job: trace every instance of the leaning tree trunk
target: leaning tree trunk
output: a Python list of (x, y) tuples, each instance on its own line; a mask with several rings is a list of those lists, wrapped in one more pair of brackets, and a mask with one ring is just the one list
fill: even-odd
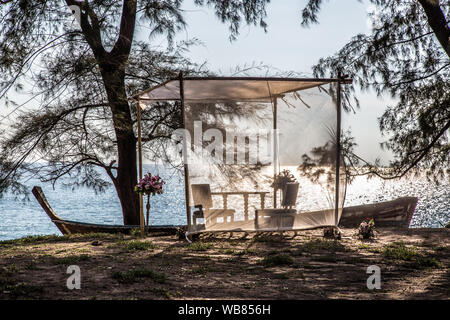
[(140, 221), (139, 206), (139, 200), (138, 196), (134, 191), (134, 187), (137, 182), (137, 167), (136, 144), (136, 138), (133, 129), (133, 123), (125, 89), (124, 73), (122, 71), (108, 72), (108, 68), (103, 65), (102, 74), (112, 114), (115, 133), (117, 141), (118, 163), (118, 169), (114, 184), (121, 204), (123, 215), (123, 220), (125, 225), (139, 225)]

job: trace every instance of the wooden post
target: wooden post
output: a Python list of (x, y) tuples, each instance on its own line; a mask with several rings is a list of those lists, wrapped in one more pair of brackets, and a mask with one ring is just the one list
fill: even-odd
[(264, 210), (265, 208), (265, 193), (260, 193), (261, 209)]
[(248, 216), (249, 197), (249, 194), (247, 193), (245, 193), (243, 194), (244, 198), (244, 217), (245, 221), (248, 221), (249, 217)]
[[(278, 145), (277, 126), (277, 99), (278, 98), (274, 97), (273, 102), (273, 108), (274, 106), (273, 113), (273, 131), (274, 129), (273, 136), (273, 140), (274, 138), (273, 145), (273, 151), (274, 157), (273, 162), (274, 160), (273, 167), (274, 171), (273, 169), (274, 183), (276, 178), (277, 173), (278, 157)], [(273, 205), (275, 209), (277, 206), (277, 190), (278, 189), (274, 188), (274, 194)]]
[(222, 193), (223, 201), (223, 207), (224, 209), (228, 209), (228, 195), (224, 193), (223, 195)]
[[(137, 111), (138, 131), (138, 151), (139, 173), (139, 180), (141, 180), (143, 176), (142, 173), (143, 169), (142, 168), (142, 143), (141, 122), (141, 104), (139, 98), (138, 101)], [(139, 198), (140, 220), (140, 226), (141, 236), (145, 237), (144, 215), (143, 201), (143, 197), (142, 193), (139, 193)]]
[[(187, 160), (188, 162), (187, 146), (186, 139), (186, 135), (184, 135), (183, 140), (183, 153), (185, 184), (185, 192), (187, 221), (188, 231), (191, 224), (190, 203), (190, 197), (189, 170)], [(185, 116), (184, 93), (184, 88), (183, 73), (184, 72), (180, 71), (179, 76), (179, 89), (180, 97), (181, 111), (183, 126), (184, 130), (186, 130)]]
[(335, 194), (335, 226), (337, 226), (339, 221), (339, 206), (340, 196), (339, 198), (340, 179), (341, 141), (341, 80), (342, 76), (340, 72), (338, 73), (337, 92), (336, 107), (337, 111), (336, 144), (336, 184), (335, 189), (336, 187)]

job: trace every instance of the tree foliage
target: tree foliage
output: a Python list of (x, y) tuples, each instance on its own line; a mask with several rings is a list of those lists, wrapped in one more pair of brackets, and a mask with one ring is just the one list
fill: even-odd
[[(122, 1), (106, 0), (65, 1), (45, 0), (28, 1), (22, 0), (0, 2), (0, 99), (13, 109), (1, 123), (4, 127), (7, 120), (13, 121), (2, 134), (0, 142), (0, 192), (8, 189), (18, 193), (26, 191), (21, 182), (26, 175), (54, 183), (62, 177), (71, 186), (85, 185), (101, 191), (112, 182), (116, 189), (122, 206), (125, 224), (138, 224), (138, 199), (133, 189), (137, 177), (136, 158), (136, 120), (135, 109), (127, 98), (138, 91), (176, 76), (181, 69), (188, 75), (208, 73), (199, 66), (184, 58), (183, 54), (195, 41), (174, 44), (174, 35), (186, 26), (181, 0), (126, 0)], [(182, 126), (179, 105), (161, 102), (143, 115), (144, 147), (150, 160), (163, 159), (173, 130)], [(197, 5), (211, 7), (222, 22), (229, 24), (231, 40), (236, 37), (242, 23), (265, 25), (265, 5), (269, 0), (240, 1), (196, 0)], [(31, 87), (31, 100), (21, 104), (11, 99), (11, 91), (23, 92)], [(168, 49), (157, 49), (152, 45), (155, 35), (166, 35)], [(97, 167), (105, 170), (111, 181), (105, 181), (98, 173)], [(142, 40), (136, 36), (149, 34)]]
[[(378, 95), (389, 94), (398, 99), (398, 103), (392, 106), (388, 106), (379, 121), (381, 131), (390, 137), (381, 146), (393, 151), (395, 157), (388, 169), (379, 169), (379, 163), (369, 163), (353, 155), (354, 165), (364, 165), (366, 169), (358, 172), (364, 174), (375, 174), (385, 178), (394, 178), (403, 176), (418, 168), (425, 169), (429, 177), (437, 181), (448, 175), (450, 168), (450, 146), (449, 139), (450, 117), (450, 33), (449, 25), (450, 7), (449, 1), (427, 0), (368, 0), (375, 8), (369, 15), (372, 25), (371, 34), (358, 34), (333, 56), (321, 59), (313, 69), (316, 76), (342, 73), (354, 78), (354, 84), (343, 101), (345, 109), (350, 110), (359, 104), (354, 95), (354, 88), (358, 87), (363, 90), (374, 89)], [(304, 27), (318, 22), (318, 16), (324, 0), (310, 0), (302, 13)]]

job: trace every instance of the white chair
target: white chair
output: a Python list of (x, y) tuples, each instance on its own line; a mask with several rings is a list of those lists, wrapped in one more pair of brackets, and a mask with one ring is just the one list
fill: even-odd
[(298, 197), (299, 183), (287, 183), (283, 191), (283, 196), (281, 206), (285, 209), (291, 209), (296, 206), (297, 198)]
[[(196, 226), (197, 224), (197, 219), (205, 218), (205, 226), (219, 223), (233, 222), (234, 218), (235, 210), (229, 209), (212, 208), (213, 204), (210, 186), (209, 184), (192, 184), (191, 187), (194, 207), (198, 209), (193, 214), (193, 225)], [(221, 222), (217, 220), (222, 217), (223, 221)], [(227, 221), (229, 217), (230, 221)]]

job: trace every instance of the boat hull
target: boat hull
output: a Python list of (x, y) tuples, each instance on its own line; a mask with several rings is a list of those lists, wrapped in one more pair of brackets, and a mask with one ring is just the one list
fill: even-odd
[(374, 219), (375, 225), (377, 227), (395, 227), (408, 228), (412, 219), (418, 200), (416, 197), (402, 197), (397, 199), (389, 201), (372, 204), (368, 204), (348, 207), (344, 207), (341, 217), (339, 225), (343, 227), (358, 227), (361, 222), (366, 218), (370, 218)]
[[(129, 225), (125, 226), (121, 225), (107, 225), (86, 223), (67, 220), (63, 219), (56, 214), (48, 202), (41, 188), (36, 186), (31, 191), (45, 212), (63, 235), (95, 233), (110, 233), (115, 234), (117, 233), (128, 234), (135, 230), (139, 230), (141, 226), (135, 225)], [(186, 226), (146, 226), (145, 228), (148, 233), (177, 234), (180, 231), (184, 230)]]
[[(393, 227), (408, 228), (414, 212), (418, 199), (415, 197), (403, 197), (391, 201), (347, 207), (343, 209), (340, 221), (339, 226), (352, 228), (357, 227), (366, 218), (373, 218), (375, 222), (375, 227)], [(119, 225), (104, 225), (65, 220), (58, 216), (51, 207), (46, 198), (41, 188), (35, 186), (31, 191), (41, 206), (52, 221), (63, 235), (94, 233), (119, 233), (128, 234), (135, 230), (140, 230), (138, 225), (127, 226)], [(147, 233), (180, 234), (187, 229), (185, 225), (177, 226), (145, 226)]]

